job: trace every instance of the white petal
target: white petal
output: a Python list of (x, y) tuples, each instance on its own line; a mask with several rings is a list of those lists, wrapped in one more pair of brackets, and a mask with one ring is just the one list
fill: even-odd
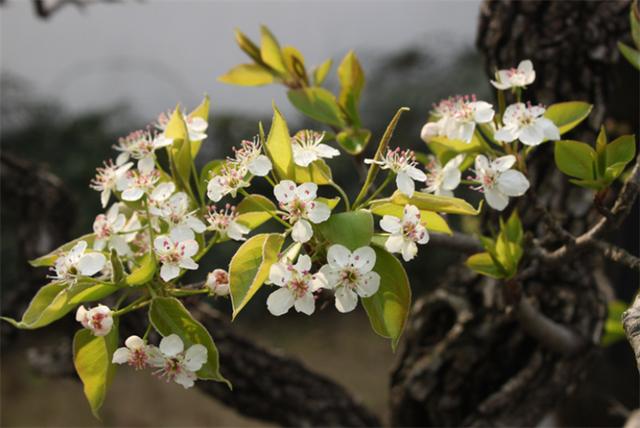
[(294, 163), (299, 166), (305, 167), (309, 166), (313, 162), (318, 159), (317, 155), (314, 151), (297, 147), (297, 145), (293, 145), (293, 151)]
[(443, 189), (451, 191), (457, 188), (461, 180), (461, 171), (456, 167), (447, 168), (448, 164), (443, 171), (443, 180), (441, 186)]
[(513, 127), (509, 126), (504, 126), (496, 131), (494, 135), (494, 139), (497, 141), (511, 142), (515, 140), (517, 136), (515, 132), (514, 131)]
[(350, 260), (351, 252), (345, 247), (339, 244), (336, 244), (329, 247), (327, 254), (327, 261), (329, 266), (334, 269), (339, 269), (348, 266)]
[(245, 240), (246, 238), (242, 236), (250, 232), (249, 228), (239, 223), (232, 221), (229, 225), (228, 230), (227, 228), (226, 234), (229, 238), (238, 241)]
[(337, 310), (343, 313), (346, 313), (354, 310), (357, 305), (358, 298), (356, 293), (350, 289), (344, 286), (338, 288), (335, 293), (335, 306)]
[(144, 194), (144, 191), (140, 188), (136, 187), (134, 188), (128, 188), (123, 191), (121, 196), (123, 200), (128, 201), (136, 201), (140, 199)]
[(307, 211), (307, 218), (316, 224), (321, 223), (325, 221), (330, 217), (331, 213), (329, 206), (324, 203), (315, 201), (311, 203), (314, 205)]
[(87, 317), (88, 312), (86, 308), (82, 305), (77, 308), (75, 319), (86, 327)]
[(529, 182), (525, 176), (521, 172), (514, 170), (507, 170), (498, 177), (497, 184), (498, 189), (507, 196), (521, 196), (529, 189)]
[(376, 253), (372, 248), (368, 246), (364, 246), (357, 249), (351, 254), (350, 260), (350, 264), (360, 271), (362, 273), (368, 272), (372, 270), (375, 264), (376, 260)]
[(295, 300), (294, 306), (297, 312), (301, 312), (307, 315), (312, 315), (315, 309), (315, 299), (311, 293), (306, 293), (300, 298)]
[(409, 197), (412, 197), (415, 190), (415, 183), (407, 174), (403, 172), (399, 172), (396, 178), (396, 183), (398, 190)]
[(309, 183), (304, 183), (300, 185), (296, 188), (295, 192), (299, 199), (303, 201), (311, 201), (316, 198), (316, 194), (318, 187), (316, 183), (307, 182)]
[(517, 68), (518, 71), (524, 73), (529, 73), (533, 71), (533, 65), (531, 61), (527, 59), (528, 60), (522, 60), (519, 64)]
[(336, 149), (326, 144), (321, 143), (316, 146), (316, 150), (319, 155), (324, 158), (332, 158), (340, 155), (340, 152)]
[(103, 208), (107, 206), (111, 193), (111, 189), (107, 188), (102, 191), (100, 196), (101, 204)]
[(423, 141), (428, 142), (434, 137), (440, 135), (441, 129), (438, 123), (430, 122), (422, 127), (420, 136)]
[(296, 265), (295, 263), (294, 267), (299, 273), (303, 274), (310, 271), (312, 265), (310, 257), (307, 255), (301, 255), (298, 259)]
[(173, 357), (181, 353), (184, 349), (184, 345), (182, 340), (179, 336), (175, 334), (171, 334), (171, 335), (164, 337), (159, 344), (159, 348), (162, 353), (163, 354), (168, 357)]
[(83, 255), (78, 262), (78, 270), (81, 275), (91, 276), (103, 269), (106, 263), (106, 259), (103, 254), (94, 252)]
[(474, 103), (474, 108), (475, 112), (474, 117), (475, 122), (480, 123), (485, 123), (490, 122), (493, 118), (495, 113), (491, 104), (483, 101), (478, 101)]
[(288, 203), (294, 198), (295, 194), (296, 186), (294, 182), (289, 180), (283, 180), (274, 187), (274, 194), (279, 203)]
[(122, 364), (127, 363), (129, 359), (131, 354), (130, 350), (125, 347), (119, 347), (114, 353), (112, 359), (112, 363), (117, 364)]
[(532, 124), (524, 127), (520, 131), (518, 135), (519, 140), (524, 144), (530, 146), (535, 146), (540, 144), (543, 140), (544, 136), (543, 131)]
[(365, 298), (374, 295), (378, 291), (380, 283), (380, 275), (375, 272), (369, 272), (362, 276), (358, 282), (356, 290), (358, 295)]
[(178, 242), (190, 240), (193, 240), (194, 236), (193, 231), (189, 228), (185, 226), (179, 226), (172, 229), (170, 233), (170, 239), (174, 242)]
[(327, 264), (321, 267), (319, 271), (315, 276), (316, 278), (312, 280), (312, 286), (316, 286), (321, 288), (332, 289), (337, 285), (340, 280), (340, 275), (339, 270), (334, 269)]
[(200, 344), (194, 344), (185, 352), (184, 367), (188, 370), (194, 372), (198, 371), (206, 362), (208, 353), (206, 347)]
[(220, 201), (224, 195), (224, 190), (214, 178), (207, 184), (207, 194), (208, 198), (214, 202)]
[(407, 223), (413, 224), (415, 225), (420, 223), (421, 214), (419, 209), (415, 206), (410, 204), (406, 204), (403, 209), (403, 217), (402, 222), (406, 224)]
[(512, 155), (507, 155), (505, 156), (499, 157), (494, 160), (491, 165), (496, 171), (501, 172), (506, 171), (514, 165), (516, 161), (516, 157)]
[(289, 282), (291, 278), (291, 273), (288, 269), (287, 265), (280, 263), (276, 263), (271, 266), (269, 274), (269, 281), (274, 284), (279, 286), (283, 286)]
[(294, 305), (294, 296), (288, 288), (281, 288), (276, 291), (270, 294), (267, 300), (267, 307), (270, 313), (275, 316), (280, 316), (288, 312), (290, 308)]
[(536, 120), (536, 124), (542, 131), (546, 140), (560, 140), (560, 134), (559, 130), (554, 123), (550, 120), (543, 117)]
[(311, 224), (307, 221), (303, 219), (299, 219), (293, 226), (291, 235), (293, 240), (296, 242), (304, 243), (310, 240), (313, 235), (313, 230)]
[(420, 225), (419, 224), (416, 228), (416, 232), (417, 236), (416, 242), (419, 244), (426, 244), (429, 240), (429, 235), (427, 230), (424, 226)]
[(401, 220), (394, 216), (388, 215), (384, 215), (379, 224), (382, 229), (387, 232), (392, 233), (397, 233), (401, 231), (402, 227)]
[[(326, 269), (325, 267), (325, 271), (320, 271), (312, 275), (310, 283), (312, 291), (316, 291), (325, 288), (330, 288), (327, 276), (325, 275)], [(326, 264), (326, 266), (330, 269)]]
[(193, 216), (188, 216), (190, 217), (187, 217), (185, 222), (189, 227), (190, 228), (197, 233), (201, 233), (205, 232), (206, 228), (206, 226), (202, 221), (197, 218)]
[(166, 282), (167, 282), (179, 276), (180, 271), (179, 267), (173, 264), (163, 264), (160, 270), (160, 275), (162, 279)]
[(488, 204), (493, 208), (500, 211), (504, 210), (508, 204), (508, 197), (498, 190), (499, 189), (493, 188), (489, 189), (485, 188), (485, 198)]
[(177, 246), (183, 257), (191, 257), (195, 255), (198, 251), (199, 247), (198, 243), (194, 240), (186, 240), (181, 242)]
[(167, 199), (174, 193), (175, 189), (175, 184), (172, 182), (165, 182), (158, 185), (151, 193), (150, 198), (156, 201), (163, 201)]
[(161, 254), (173, 248), (173, 243), (169, 237), (162, 235), (164, 236), (159, 236), (155, 238), (154, 243), (154, 247), (156, 251), (157, 252)]
[(518, 125), (518, 117), (520, 113), (526, 109), (525, 103), (516, 103), (508, 106), (504, 112), (502, 120), (505, 125)]
[[(176, 383), (182, 386), (186, 389), (193, 387), (194, 384), (197, 377), (195, 373), (186, 370), (182, 370), (175, 376), (174, 380)], [(197, 140), (191, 140), (194, 141), (199, 141)]]
[(199, 265), (192, 259), (187, 257), (188, 258), (184, 258), (180, 261), (179, 266), (184, 269), (193, 270), (197, 270)]
[(476, 125), (475, 122), (468, 122), (460, 125), (457, 130), (457, 134), (451, 139), (458, 139), (463, 141), (467, 143), (471, 142)]
[(267, 156), (263, 155), (259, 155), (256, 159), (247, 166), (249, 171), (253, 175), (262, 177), (267, 175), (272, 169), (272, 164), (270, 160)]
[(154, 160), (153, 155), (149, 155), (139, 160), (137, 164), (138, 170), (143, 174), (148, 174), (152, 171), (154, 170)]
[(488, 160), (484, 155), (477, 155), (475, 159), (475, 169), (479, 171), (483, 171), (488, 169), (489, 165)]
[(128, 337), (125, 341), (125, 346), (130, 349), (133, 350), (142, 348), (144, 345), (144, 340), (140, 338), (140, 337), (136, 335), (133, 335)]
[(401, 252), (404, 241), (403, 235), (399, 234), (393, 234), (386, 240), (385, 245), (386, 250), (392, 253), (397, 253)]
[(417, 253), (417, 246), (415, 242), (409, 239), (404, 239), (401, 250), (401, 253), (404, 261), (407, 262), (413, 259)]

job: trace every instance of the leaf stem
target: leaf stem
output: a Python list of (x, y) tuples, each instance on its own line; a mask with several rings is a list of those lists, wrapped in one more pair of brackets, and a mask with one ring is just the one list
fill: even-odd
[(346, 193), (343, 188), (336, 183), (332, 181), (330, 181), (330, 185), (340, 194), (343, 200), (345, 205), (346, 211), (351, 211), (351, 207), (349, 199)]
[(396, 174), (390, 172), (385, 179), (381, 184), (366, 201), (359, 205), (361, 206), (365, 206), (367, 205), (385, 189), (395, 176)]
[[(256, 203), (268, 213), (276, 220), (281, 223), (281, 224), (287, 228), (291, 228), (291, 225), (283, 220), (274, 213), (273, 210), (268, 207), (266, 207), (258, 200), (256, 200)], [(239, 191), (242, 195), (246, 197), (250, 197), (250, 195), (242, 188), (240, 188)]]

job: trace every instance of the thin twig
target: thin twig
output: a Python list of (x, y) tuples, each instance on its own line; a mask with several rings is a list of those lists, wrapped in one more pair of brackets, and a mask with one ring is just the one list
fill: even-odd
[(462, 253), (471, 254), (477, 253), (483, 251), (483, 248), (479, 240), (472, 236), (457, 232), (455, 232), (451, 235), (437, 233), (430, 234), (430, 240), (429, 244), (433, 246), (454, 250)]

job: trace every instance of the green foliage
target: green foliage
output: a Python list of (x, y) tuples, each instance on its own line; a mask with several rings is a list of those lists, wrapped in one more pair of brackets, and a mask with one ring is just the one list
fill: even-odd
[(260, 86), (270, 84), (274, 82), (274, 76), (269, 70), (258, 64), (241, 64), (234, 67), (225, 74), (219, 77), (218, 76), (218, 81), (228, 84), (232, 84), (244, 86)]
[(29, 304), (20, 321), (5, 317), (0, 317), (1, 319), (10, 323), (15, 327), (22, 329), (34, 329), (46, 326), (63, 317), (82, 303), (96, 301), (105, 298), (120, 289), (112, 284), (103, 284), (91, 282), (80, 282), (74, 285), (70, 285), (64, 282), (52, 282), (40, 288)]
[(325, 239), (332, 244), (340, 244), (348, 248), (353, 251), (358, 248), (369, 244), (373, 235), (374, 224), (371, 212), (363, 210), (359, 210), (336, 214), (332, 215), (328, 220), (318, 225), (317, 228)]
[(185, 190), (190, 189), (190, 177), (192, 165), (191, 147), (187, 127), (179, 105), (174, 110), (165, 129), (165, 135), (174, 140), (172, 145), (168, 147), (169, 155), (172, 161), (171, 163), (172, 175), (179, 185), (179, 187)]
[(289, 90), (287, 94), (289, 101), (300, 111), (311, 118), (320, 122), (340, 128), (346, 127), (346, 123), (335, 96), (329, 91), (320, 87), (313, 87), (309, 88), (305, 88)]
[(270, 219), (275, 213), (277, 208), (273, 202), (267, 198), (261, 195), (256, 194), (254, 195), (250, 195), (244, 198), (237, 207), (238, 216), (236, 221), (252, 230), (255, 229)]
[[(210, 104), (210, 100), (209, 96), (205, 96), (205, 97), (199, 106), (194, 109), (189, 115), (190, 118), (200, 118), (207, 122), (209, 121)], [(202, 141), (190, 141), (190, 149), (191, 158), (195, 159), (200, 149)]]
[(368, 144), (371, 137), (371, 131), (364, 129), (358, 129), (348, 128), (337, 134), (336, 138), (341, 147), (348, 153), (353, 155), (361, 153)]
[(95, 234), (91, 233), (82, 236), (78, 238), (66, 243), (47, 254), (37, 258), (29, 261), (29, 264), (34, 267), (38, 267), (53, 266), (58, 257), (63, 254), (69, 251), (80, 241), (87, 241), (87, 247), (91, 247), (95, 239)]
[(466, 265), (473, 270), (483, 275), (498, 279), (508, 279), (512, 278), (517, 274), (518, 266), (523, 254), (523, 249), (522, 245), (523, 237), (523, 231), (521, 222), (516, 210), (514, 211), (509, 218), (506, 223), (500, 218), (500, 231), (496, 240), (484, 236), (481, 240), (483, 246), (486, 251), (482, 253), (474, 254), (467, 259)]
[(544, 116), (552, 121), (558, 128), (561, 135), (564, 134), (574, 128), (587, 118), (593, 107), (592, 105), (584, 102), (574, 101), (553, 104), (546, 109)]
[(147, 253), (141, 258), (138, 266), (128, 275), (126, 279), (126, 283), (130, 286), (140, 286), (145, 284), (152, 280), (157, 270), (157, 264), (153, 253)]
[(357, 127), (361, 127), (361, 122), (358, 107), (362, 90), (365, 82), (365, 76), (359, 61), (353, 51), (349, 51), (339, 66), (337, 72), (341, 87), (339, 97), (339, 101), (340, 105), (349, 118), (351, 123)]
[[(420, 210), (421, 224), (431, 231), (452, 235), (452, 232), (444, 218), (435, 212), (424, 210)], [(370, 207), (372, 213), (380, 216), (389, 215), (401, 218), (403, 217), (403, 213), (404, 207), (400, 205), (388, 202), (375, 201), (377, 202), (372, 203)]]
[(113, 249), (110, 254), (110, 260), (112, 268), (112, 282), (115, 284), (120, 285), (125, 278), (125, 273), (123, 264), (115, 249)]
[(636, 49), (633, 48), (621, 42), (618, 42), (618, 47), (620, 51), (630, 64), (640, 71), (640, 13), (638, 10), (637, 0), (631, 3), (630, 12), (631, 35)]
[(273, 168), (275, 173), (280, 180), (289, 179), (293, 178), (295, 165), (293, 159), (291, 144), (291, 138), (288, 130), (286, 121), (274, 104), (274, 114), (271, 127), (264, 147), (273, 164)]
[(149, 319), (155, 330), (165, 337), (174, 334), (178, 335), (184, 343), (186, 349), (195, 344), (202, 344), (207, 350), (207, 361), (197, 373), (197, 376), (201, 379), (213, 380), (226, 383), (231, 389), (231, 384), (220, 374), (219, 367), (219, 358), (218, 351), (209, 333), (201, 323), (193, 318), (189, 311), (185, 308), (181, 302), (175, 298), (171, 297), (157, 297), (152, 300), (149, 312)]
[(260, 288), (267, 279), (271, 266), (278, 261), (278, 256), (285, 238), (279, 234), (259, 234), (248, 239), (238, 248), (229, 265), (230, 291), (234, 319)]
[(371, 203), (376, 204), (389, 202), (403, 207), (407, 204), (412, 204), (421, 210), (444, 213), (464, 215), (475, 215), (479, 214), (480, 210), (476, 209), (463, 199), (453, 197), (436, 195), (422, 192), (415, 192), (411, 198), (400, 192), (396, 191), (390, 198), (376, 200)]
[(381, 277), (379, 290), (373, 296), (361, 299), (369, 319), (373, 330), (382, 337), (391, 339), (393, 349), (395, 350), (406, 324), (411, 304), (411, 290), (406, 271), (399, 260), (382, 248), (374, 246), (376, 254), (376, 263), (374, 269)]
[(619, 300), (615, 300), (608, 303), (608, 314), (604, 329), (604, 333), (601, 340), (601, 346), (609, 346), (620, 341), (625, 339), (626, 335), (621, 321), (623, 313), (629, 306), (624, 302)]
[(118, 343), (118, 324), (115, 322), (110, 332), (105, 336), (94, 336), (90, 330), (82, 329), (75, 334), (73, 342), (73, 351), (74, 365), (77, 373), (83, 384), (84, 393), (95, 417), (100, 419), (99, 412), (104, 402), (108, 388), (115, 373), (115, 365), (111, 364), (112, 357)]

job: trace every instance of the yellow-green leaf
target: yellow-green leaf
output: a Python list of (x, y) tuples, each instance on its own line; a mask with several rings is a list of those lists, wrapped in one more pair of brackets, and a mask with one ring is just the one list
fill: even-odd
[(336, 137), (337, 141), (344, 150), (350, 154), (355, 155), (360, 154), (365, 149), (369, 142), (371, 137), (371, 132), (367, 129), (358, 129), (348, 128), (338, 133)]
[(332, 59), (328, 59), (314, 69), (313, 74), (314, 86), (321, 86), (325, 80), (331, 68), (333, 62)]
[(594, 149), (587, 144), (577, 141), (567, 140), (555, 141), (554, 154), (556, 166), (565, 174), (585, 180), (590, 180), (595, 179), (595, 164), (597, 155)]
[(544, 115), (544, 116), (552, 121), (558, 128), (561, 135), (569, 131), (575, 127), (588, 117), (592, 109), (592, 105), (584, 102), (574, 101), (554, 104), (548, 107)]
[(244, 86), (260, 86), (273, 83), (274, 77), (271, 71), (258, 64), (241, 64), (234, 67), (222, 76), (218, 77), (218, 81), (222, 83)]
[(350, 211), (332, 215), (328, 220), (318, 225), (318, 229), (325, 238), (332, 244), (340, 244), (348, 248), (353, 251), (358, 248), (369, 244), (373, 235), (373, 231), (374, 227), (371, 212), (362, 210)]
[[(195, 108), (188, 116), (191, 118), (197, 117), (209, 122), (210, 103), (210, 99), (207, 94), (203, 100), (200, 105)], [(197, 141), (190, 141), (191, 153), (191, 159), (192, 157), (194, 160), (200, 149), (202, 142), (201, 140)]]
[(384, 202), (390, 201), (395, 204), (403, 206), (407, 204), (414, 205), (421, 210), (431, 211), (440, 213), (444, 213), (466, 215), (476, 215), (480, 212), (463, 199), (453, 197), (434, 195), (422, 192), (414, 192), (414, 196), (410, 198), (397, 190), (390, 198), (382, 200), (375, 201), (376, 203), (381, 201)]
[(155, 259), (152, 253), (146, 253), (141, 259), (138, 267), (133, 270), (126, 278), (126, 283), (130, 286), (138, 286), (143, 285), (147, 283), (153, 279), (155, 273), (157, 268), (156, 264)]
[(252, 230), (258, 227), (267, 221), (272, 218), (272, 214), (278, 209), (273, 202), (264, 196), (255, 194), (244, 198), (237, 207), (238, 216), (236, 221)]
[(298, 165), (295, 165), (295, 183), (301, 183), (312, 182), (321, 185), (326, 185), (332, 182), (332, 174), (331, 170), (324, 160), (320, 159), (313, 162), (307, 167), (302, 167)]
[(489, 253), (484, 252), (482, 253), (474, 254), (467, 259), (465, 263), (468, 267), (475, 271), (483, 275), (498, 279), (501, 279), (505, 277), (505, 275), (501, 269), (497, 266), (495, 264)]
[(274, 104), (274, 114), (271, 127), (264, 147), (267, 154), (272, 162), (274, 171), (280, 180), (289, 179), (294, 177), (295, 164), (294, 163), (291, 142), (291, 138), (288, 130), (286, 121)]
[(261, 26), (261, 44), (260, 51), (263, 62), (278, 72), (286, 75), (286, 69), (279, 43), (275, 37), (266, 26)]
[(239, 30), (235, 28), (235, 35), (236, 41), (240, 48), (251, 58), (255, 61), (260, 63), (262, 60), (259, 48), (243, 33)]
[(87, 241), (87, 248), (91, 248), (95, 239), (95, 234), (91, 233), (92, 234), (87, 234), (80, 237), (62, 245), (51, 252), (47, 254), (37, 258), (29, 261), (29, 264), (34, 267), (53, 266), (55, 262), (59, 256), (69, 251), (80, 241)]
[(344, 108), (351, 120), (351, 123), (357, 127), (361, 126), (358, 109), (358, 105), (360, 97), (365, 81), (364, 73), (356, 55), (353, 51), (349, 51), (339, 66), (337, 72), (341, 87), (339, 98), (340, 105)]
[(341, 128), (346, 126), (342, 113), (335, 97), (332, 93), (325, 89), (320, 87), (311, 87), (289, 90), (287, 94), (290, 101), (299, 111), (313, 119), (321, 122)]
[(304, 57), (295, 47), (291, 46), (285, 46), (282, 50), (283, 58), (287, 69), (291, 75), (296, 76), (307, 84), (308, 84), (308, 79), (306, 71)]
[[(452, 235), (452, 232), (444, 218), (435, 212), (424, 210), (420, 210), (421, 224), (426, 227), (430, 231)], [(404, 207), (390, 202), (376, 202), (371, 205), (370, 208), (373, 213), (380, 216), (389, 215), (399, 218), (403, 218), (403, 213)]]

